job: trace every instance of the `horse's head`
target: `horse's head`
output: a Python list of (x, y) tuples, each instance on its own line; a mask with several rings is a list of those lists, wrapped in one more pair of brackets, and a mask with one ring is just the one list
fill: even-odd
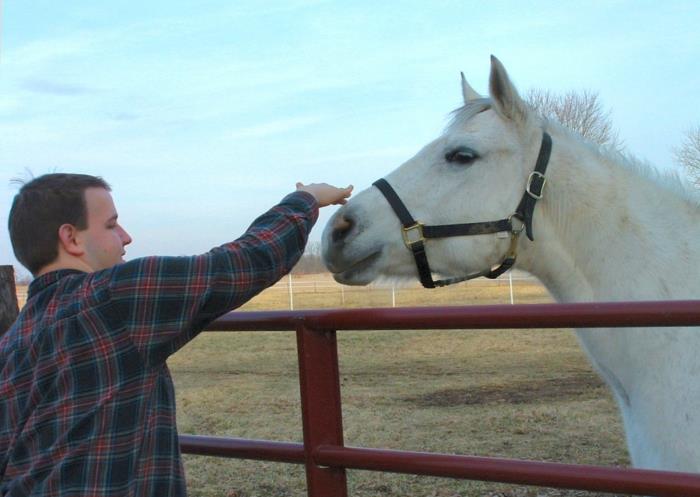
[[(440, 225), (508, 219), (518, 206), (537, 158), (542, 138), (542, 124), (521, 99), (501, 63), (492, 56), (489, 88), (490, 98), (481, 98), (462, 77), (465, 106), (456, 111), (452, 122), (441, 136), (427, 145), (412, 158), (385, 177), (412, 217), (425, 225)], [(380, 277), (395, 278), (416, 278), (417, 271), (413, 256), (407, 246), (400, 221), (387, 199), (377, 187), (373, 186), (359, 193), (336, 213), (329, 222), (323, 234), (323, 258), (338, 282), (354, 285), (367, 284)], [(446, 276), (458, 276), (481, 271), (502, 262), (511, 245), (510, 233), (492, 232), (484, 235), (429, 239), (425, 244), (431, 271)], [(415, 231), (406, 234), (409, 240), (421, 234)]]

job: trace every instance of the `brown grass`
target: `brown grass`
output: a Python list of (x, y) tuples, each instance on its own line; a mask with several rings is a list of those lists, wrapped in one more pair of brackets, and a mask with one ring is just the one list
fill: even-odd
[[(628, 465), (622, 431), (613, 401), (584, 358), (570, 330), (427, 330), (394, 332), (339, 332), (339, 347), (345, 443), (349, 445), (609, 465)], [(176, 383), (179, 430), (186, 433), (295, 441), (302, 440), (295, 341), (292, 332), (259, 333), (204, 333), (168, 361)], [(302, 466), (191, 456), (184, 456), (190, 496), (305, 496), (305, 478)], [(362, 497), (379, 496), (499, 496), (504, 497), (597, 495), (579, 492), (349, 470), (349, 495)], [(413, 287), (396, 290), (398, 306), (508, 303), (509, 299), (507, 280), (493, 282), (479, 281), (431, 291)], [(383, 288), (341, 290), (319, 276), (293, 277), (307, 286), (294, 294), (295, 308), (339, 307), (343, 300), (347, 307), (391, 306), (391, 291)], [(244, 310), (289, 308), (286, 280), (244, 306)], [(515, 281), (515, 303), (549, 302), (549, 297), (541, 286), (531, 281)]]

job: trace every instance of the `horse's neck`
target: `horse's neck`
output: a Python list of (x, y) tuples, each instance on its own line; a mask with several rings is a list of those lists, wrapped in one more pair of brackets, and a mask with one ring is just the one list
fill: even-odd
[(571, 143), (571, 137), (560, 138), (559, 144), (555, 135), (545, 199), (536, 207), (534, 223), (535, 242), (524, 241), (520, 261), (521, 267), (538, 276), (559, 301), (628, 300), (697, 298), (700, 275), (696, 265), (700, 257), (700, 208), (668, 188), (661, 188), (649, 177), (599, 154), (583, 144)]

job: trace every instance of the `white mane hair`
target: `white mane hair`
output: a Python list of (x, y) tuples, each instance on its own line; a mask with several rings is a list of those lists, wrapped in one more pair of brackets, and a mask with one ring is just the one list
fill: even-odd
[(661, 170), (646, 160), (641, 159), (626, 151), (622, 151), (607, 145), (599, 145), (585, 139), (578, 133), (552, 120), (543, 118), (544, 129), (556, 129), (558, 133), (564, 134), (575, 140), (596, 154), (600, 160), (606, 163), (613, 163), (624, 167), (636, 175), (647, 179), (662, 188), (683, 198), (690, 203), (700, 208), (700, 192), (681, 176), (678, 171), (673, 169)]

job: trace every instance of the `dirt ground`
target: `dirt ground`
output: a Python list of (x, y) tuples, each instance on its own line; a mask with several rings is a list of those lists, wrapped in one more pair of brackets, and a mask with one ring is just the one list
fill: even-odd
[(574, 376), (563, 378), (549, 378), (507, 383), (508, 384), (438, 390), (418, 396), (408, 396), (404, 400), (409, 403), (424, 407), (434, 406), (439, 407), (453, 407), (463, 405), (490, 405), (507, 403), (512, 404), (520, 404), (539, 403), (549, 401), (580, 400), (586, 397), (591, 398), (600, 397), (605, 386), (597, 375), (588, 372), (584, 372)]

